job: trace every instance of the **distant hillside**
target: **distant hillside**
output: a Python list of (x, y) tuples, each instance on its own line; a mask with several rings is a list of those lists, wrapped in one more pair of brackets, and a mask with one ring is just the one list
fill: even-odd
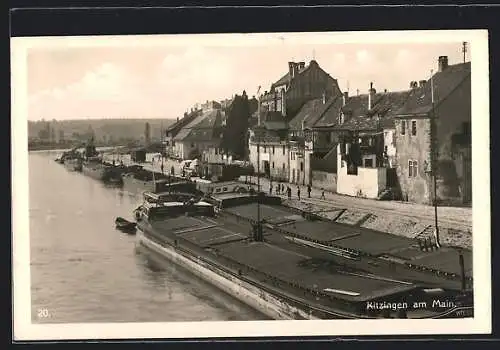
[(144, 141), (145, 136), (146, 123), (149, 123), (151, 142), (159, 141), (161, 134), (161, 128), (165, 128), (174, 122), (174, 119), (104, 119), (90, 120), (75, 120), (59, 121), (55, 120), (47, 121), (28, 121), (28, 136), (30, 140), (42, 140), (54, 142), (61, 142), (66, 140), (85, 141), (93, 134), (96, 142), (109, 144), (120, 143), (136, 140)]

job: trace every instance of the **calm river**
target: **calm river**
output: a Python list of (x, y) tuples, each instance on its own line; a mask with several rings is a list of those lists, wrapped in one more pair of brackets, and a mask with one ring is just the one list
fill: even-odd
[(70, 172), (62, 165), (53, 161), (58, 152), (32, 152), (29, 156), (30, 229), (32, 316), (33, 322), (55, 323), (62, 322), (161, 322), (184, 321), (260, 320), (264, 317), (176, 266), (164, 261), (153, 261), (145, 253), (135, 249), (135, 236), (124, 234), (114, 229), (114, 220), (117, 215), (132, 219), (132, 211), (140, 202), (140, 198), (123, 192), (117, 188), (111, 188), (80, 173)]

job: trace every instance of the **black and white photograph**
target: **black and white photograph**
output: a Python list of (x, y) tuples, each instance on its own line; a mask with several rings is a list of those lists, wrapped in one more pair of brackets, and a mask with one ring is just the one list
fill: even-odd
[(488, 31), (480, 30), (143, 35), (11, 38), (12, 104), (13, 264), (14, 338), (20, 340), (157, 338), (401, 334), (480, 334), (491, 330)]

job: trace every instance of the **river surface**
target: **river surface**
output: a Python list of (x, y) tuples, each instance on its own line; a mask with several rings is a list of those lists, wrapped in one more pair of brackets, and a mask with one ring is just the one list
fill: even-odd
[(64, 166), (55, 162), (57, 151), (30, 152), (29, 159), (29, 199), (31, 271), (32, 320), (37, 323), (130, 322), (214, 321), (231, 320), (263, 320), (265, 317), (171, 263), (153, 258), (135, 247), (135, 236), (116, 231), (113, 221), (118, 215), (132, 220), (132, 210), (138, 206), (140, 199), (117, 188), (107, 187), (101, 183), (80, 173), (68, 171)]

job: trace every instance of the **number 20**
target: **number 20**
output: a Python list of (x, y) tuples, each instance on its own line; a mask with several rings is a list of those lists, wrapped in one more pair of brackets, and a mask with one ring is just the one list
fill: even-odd
[(38, 318), (46, 318), (50, 316), (48, 309), (44, 308), (43, 309), (39, 309), (37, 314)]

